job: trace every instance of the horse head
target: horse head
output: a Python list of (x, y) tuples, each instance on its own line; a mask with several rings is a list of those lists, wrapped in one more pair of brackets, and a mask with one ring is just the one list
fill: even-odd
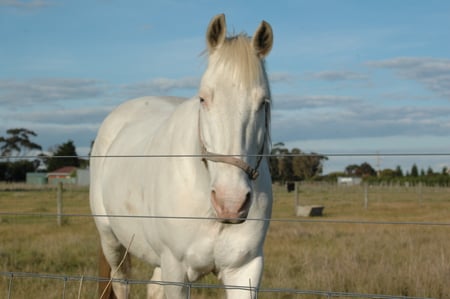
[(257, 180), (259, 166), (262, 160), (262, 155), (269, 151), (270, 90), (264, 64), (264, 59), (270, 52), (273, 42), (273, 33), (270, 25), (263, 21), (257, 29), (253, 37), (242, 34), (235, 36), (227, 37), (226, 30), (225, 15), (218, 15), (212, 19), (208, 27), (206, 36), (208, 60), (208, 66), (202, 78), (199, 91), (199, 122), (200, 147), (202, 151), (204, 161), (210, 175), (211, 203), (217, 217), (223, 223), (241, 223), (245, 221), (254, 199), (252, 181)]

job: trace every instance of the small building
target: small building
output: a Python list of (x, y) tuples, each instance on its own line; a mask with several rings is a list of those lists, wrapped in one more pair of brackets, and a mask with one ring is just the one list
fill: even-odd
[(79, 186), (89, 186), (90, 182), (90, 173), (89, 169), (77, 169), (76, 172), (76, 184)]
[(70, 166), (66, 167), (63, 167), (49, 173), (35, 172), (30, 172), (26, 174), (26, 183), (34, 185), (47, 185), (45, 184), (55, 185), (61, 182), (65, 184), (71, 184), (79, 186), (89, 186), (90, 182), (90, 173), (89, 169), (82, 169)]
[(54, 171), (47, 174), (48, 182), (51, 185), (55, 185), (59, 183), (59, 182), (63, 182), (65, 184), (76, 184), (76, 176), (77, 168), (73, 166), (67, 166), (58, 169)]
[(26, 173), (26, 184), (39, 185), (46, 185), (48, 182), (47, 173), (33, 172), (28, 172), (30, 173)]
[(337, 177), (337, 184), (340, 185), (349, 186), (360, 185), (362, 181), (363, 180), (359, 177)]

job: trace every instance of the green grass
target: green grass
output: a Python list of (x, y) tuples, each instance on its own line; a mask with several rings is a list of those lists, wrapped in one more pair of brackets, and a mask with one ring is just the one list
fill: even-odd
[[(301, 185), (299, 195), (300, 203), (304, 205), (320, 204), (325, 206), (323, 217), (295, 218), (294, 213), (295, 196), (276, 185), (274, 189), (274, 220), (287, 219), (311, 220), (315, 222), (300, 222), (272, 221), (265, 246), (266, 264), (262, 284), (262, 288), (280, 288), (358, 293), (368, 293), (437, 298), (450, 298), (450, 225), (378, 224), (357, 223), (361, 221), (390, 222), (419, 222), (450, 223), (450, 188), (368, 187), (368, 208), (364, 207), (364, 187), (340, 187), (328, 185)], [(93, 277), (97, 275), (98, 236), (91, 217), (81, 216), (67, 218), (61, 227), (56, 224), (56, 217), (44, 215), (56, 213), (56, 189), (32, 190), (20, 187), (0, 192), (0, 213), (30, 213), (35, 215), (0, 215), (0, 271), (9, 272), (46, 273), (59, 275)], [(0, 276), (0, 298), (7, 298), (10, 283), (12, 283), (10, 298), (62, 298), (64, 292), (64, 298), (96, 298), (96, 283), (92, 281), (62, 280), (38, 277), (14, 277)], [(73, 188), (64, 192), (64, 213), (89, 215), (88, 190)], [(147, 280), (151, 275), (151, 267), (133, 258), (132, 279)], [(193, 290), (192, 298), (219, 298), (223, 296), (223, 290), (207, 289)], [(297, 295), (280, 293), (259, 294), (259, 298), (325, 298), (315, 295)], [(146, 287), (143, 285), (132, 285), (132, 298), (144, 298)], [(214, 276), (209, 275), (199, 283), (218, 283)], [(340, 223), (343, 219), (357, 222), (355, 223)]]

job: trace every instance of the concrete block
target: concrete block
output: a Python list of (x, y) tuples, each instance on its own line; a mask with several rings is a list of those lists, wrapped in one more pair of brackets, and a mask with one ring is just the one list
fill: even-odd
[(318, 205), (312, 205), (310, 206), (297, 206), (296, 211), (296, 216), (307, 217), (318, 216), (322, 216), (323, 210), (324, 210), (324, 206)]

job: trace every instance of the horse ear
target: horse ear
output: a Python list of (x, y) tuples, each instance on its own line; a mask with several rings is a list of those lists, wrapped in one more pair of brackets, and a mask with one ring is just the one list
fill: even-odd
[(215, 16), (210, 22), (207, 30), (206, 37), (208, 49), (210, 52), (217, 48), (224, 42), (226, 35), (226, 26), (225, 17), (224, 13), (219, 15)]
[(273, 32), (271, 27), (269, 23), (262, 21), (260, 25), (256, 31), (254, 37), (253, 35), (252, 42), (253, 46), (257, 53), (260, 58), (264, 58), (268, 55), (272, 48), (273, 42)]

